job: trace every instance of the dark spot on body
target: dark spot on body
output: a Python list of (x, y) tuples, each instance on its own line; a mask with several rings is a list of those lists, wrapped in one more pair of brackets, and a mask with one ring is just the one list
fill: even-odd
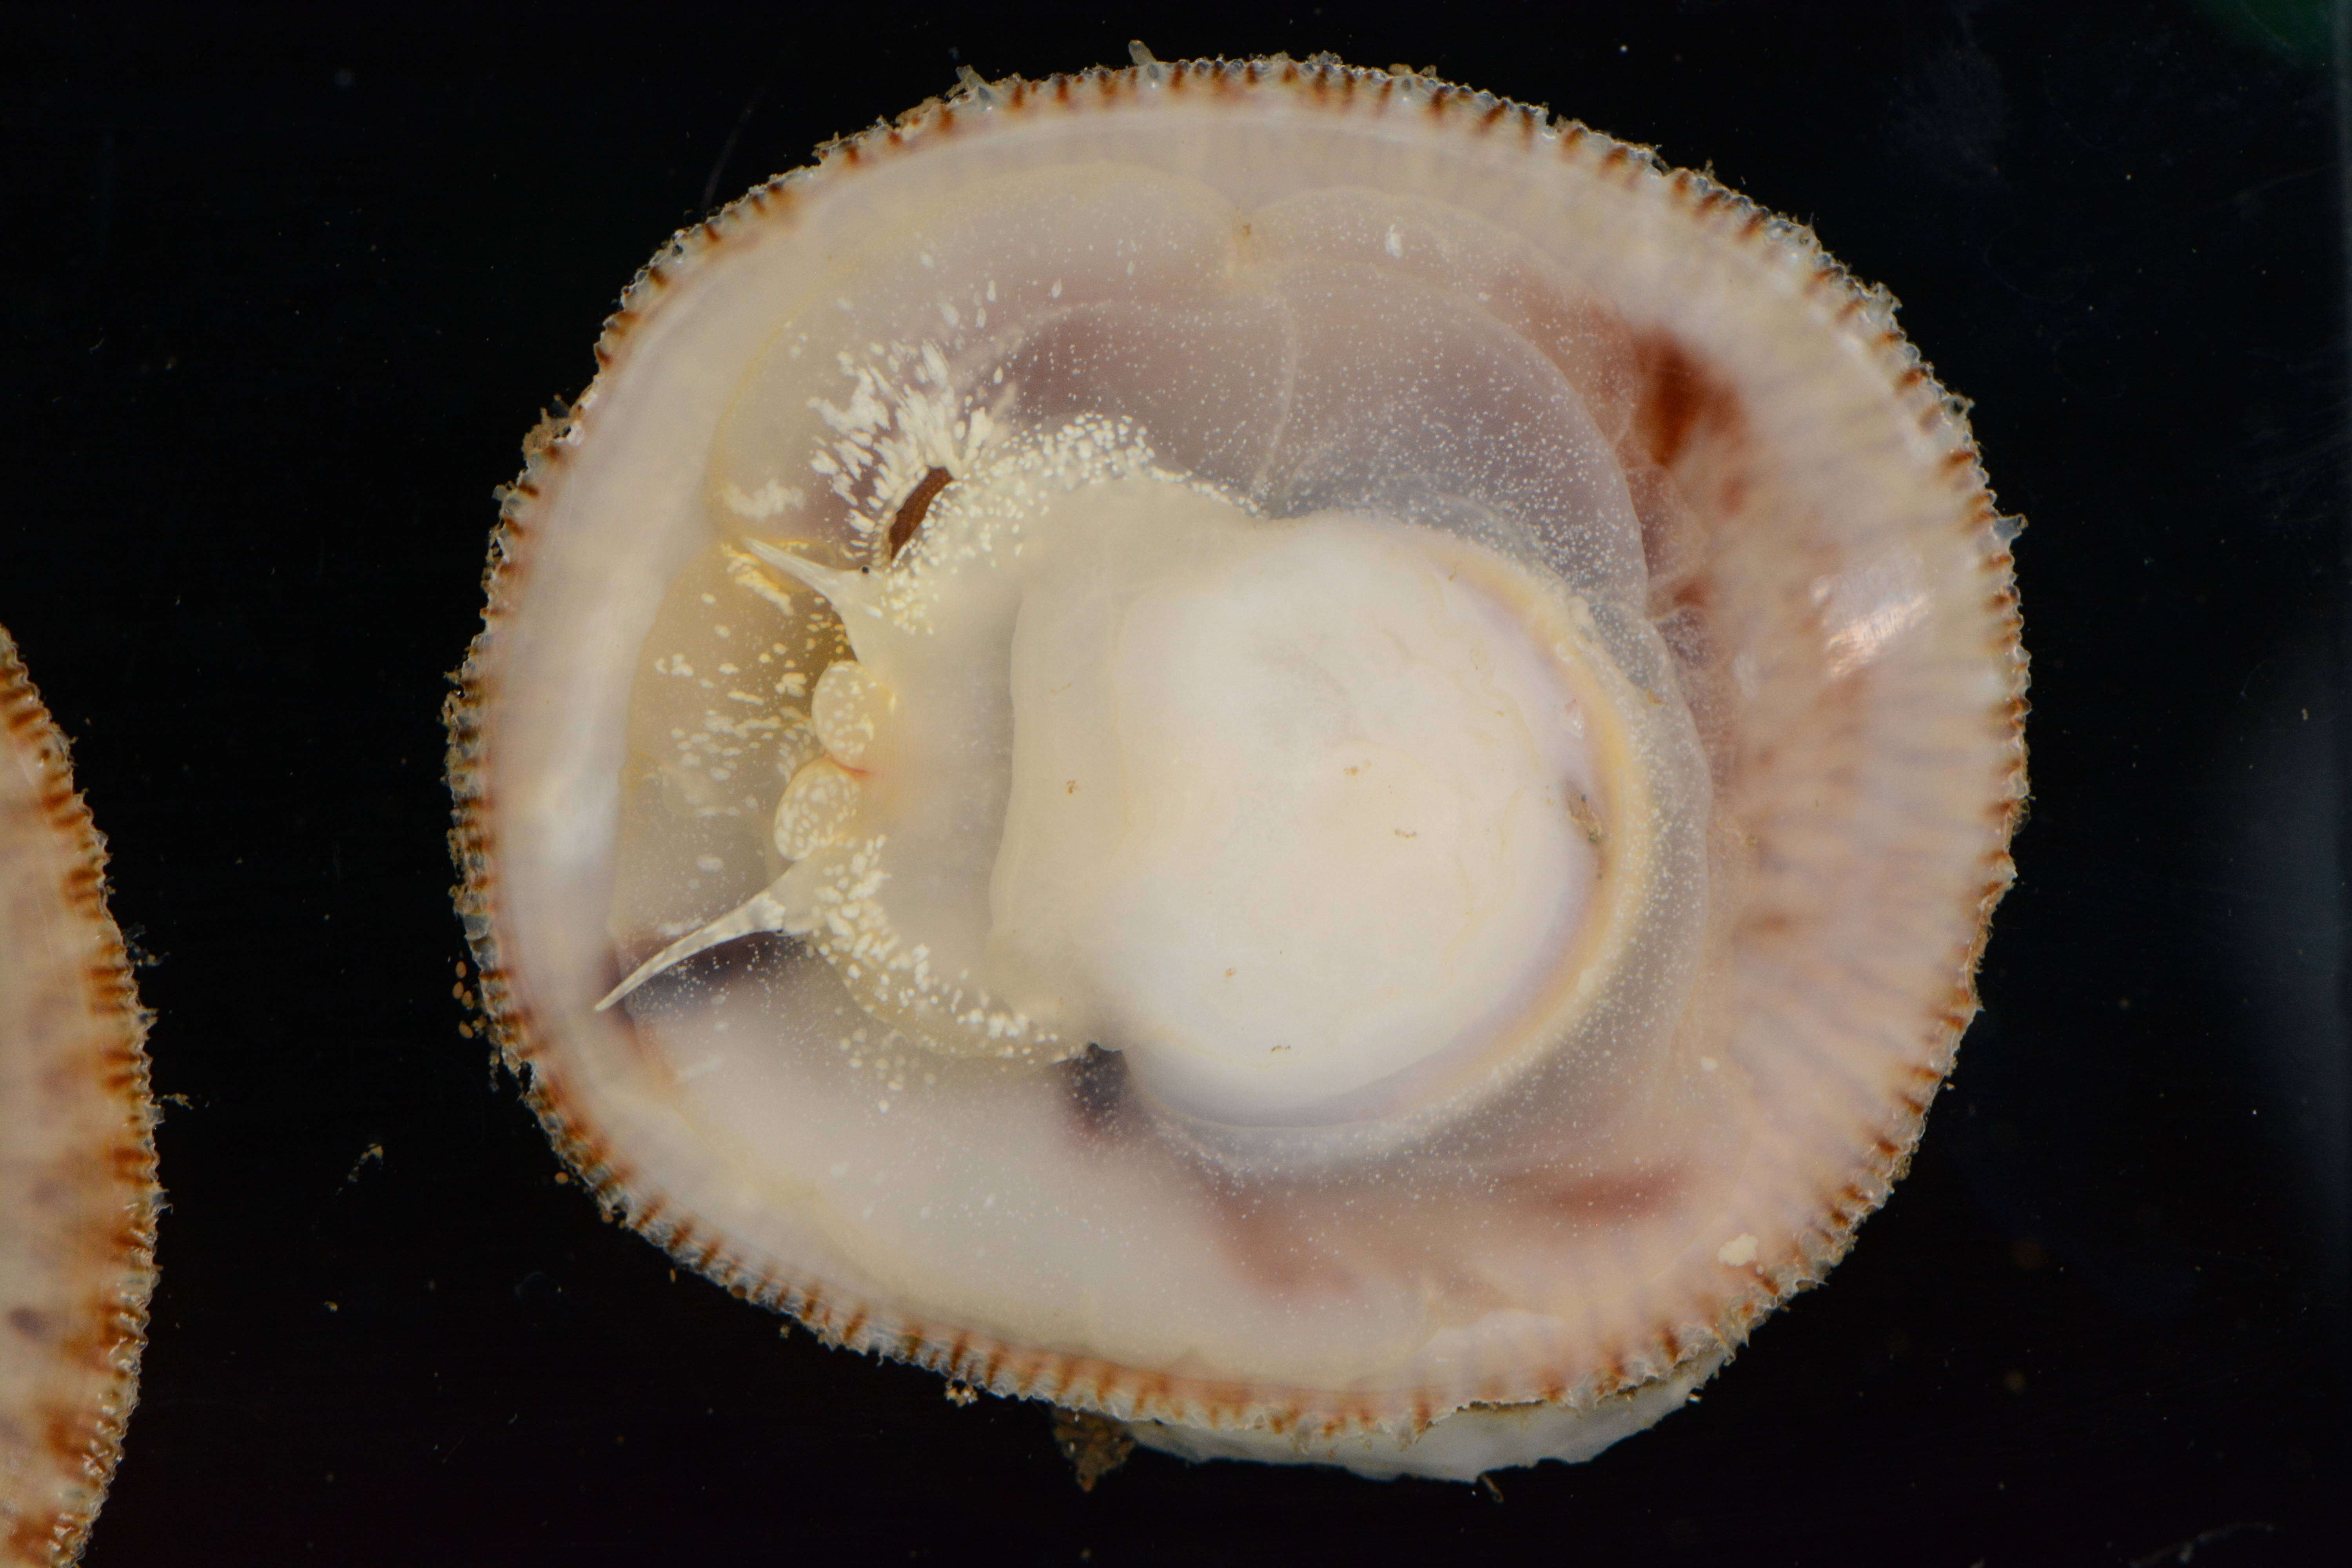
[(887, 534), (885, 561), (892, 561), (919, 529), (935, 498), (950, 482), (952, 476), (943, 467), (930, 468), (898, 508)]
[(1065, 1079), (1072, 1116), (1081, 1131), (1091, 1137), (1116, 1135), (1129, 1113), (1129, 1068), (1123, 1055), (1090, 1042), (1083, 1055), (1059, 1064)]
[(46, 1336), (49, 1326), (46, 1316), (38, 1310), (28, 1306), (20, 1306), (10, 1310), (7, 1319), (10, 1327), (18, 1333), (29, 1338), (37, 1340)]

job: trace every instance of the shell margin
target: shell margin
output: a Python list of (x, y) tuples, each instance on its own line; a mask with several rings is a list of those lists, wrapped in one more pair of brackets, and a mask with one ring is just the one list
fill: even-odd
[(45, 1517), (17, 1518), (0, 1545), (8, 1561), (63, 1567), (79, 1563), (120, 1464), (129, 1421), (137, 1405), (139, 1374), (156, 1279), (155, 1243), (163, 1201), (153, 1135), (158, 1122), (144, 1040), (153, 1016), (140, 1005), (128, 952), (107, 905), (107, 846), (71, 776), (69, 743), (46, 709), (8, 631), (0, 626), (0, 724), (11, 747), (32, 760), (49, 784), (37, 803), (47, 826), (70, 849), (73, 867), (60, 890), (62, 903), (100, 931), (99, 954), (86, 979), (87, 996), (108, 1035), (94, 1044), (106, 1070), (101, 1079), (130, 1135), (108, 1163), (126, 1213), (110, 1237), (101, 1309), (89, 1328), (106, 1378), (90, 1407), (49, 1421), (45, 1446), (53, 1463), (50, 1479), (78, 1496)]

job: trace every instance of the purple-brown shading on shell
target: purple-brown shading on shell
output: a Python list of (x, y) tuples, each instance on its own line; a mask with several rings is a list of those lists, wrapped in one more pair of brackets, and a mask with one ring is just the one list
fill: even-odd
[[(461, 898), (498, 1042), (562, 1153), (608, 1211), (738, 1294), (797, 1316), (828, 1341), (916, 1362), (969, 1385), (1173, 1427), (1278, 1434), (1305, 1447), (1373, 1433), (1401, 1441), (1468, 1407), (1546, 1405), (1590, 1413), (1704, 1378), (1779, 1302), (1823, 1277), (1900, 1174), (1969, 1018), (1988, 916), (2012, 876), (2006, 847), (2023, 798), (2024, 664), (2008, 543), (1962, 415), (1895, 327), (1893, 300), (1852, 279), (1802, 228), (1652, 154), (1530, 109), (1418, 77), (1279, 59), (1139, 65), (1036, 82), (981, 83), (824, 151), (815, 168), (775, 180), (675, 238), (625, 292), (596, 348), (600, 378), (573, 408), (534, 431), (493, 543), (488, 616), (448, 710)], [(1273, 121), (1439, 159), (1536, 203), (1573, 201), (1600, 235), (1571, 258), (1580, 297), (1505, 272), (1481, 303), (1555, 363), (1622, 466), (1645, 556), (1650, 616), (1700, 742), (1712, 791), (1703, 979), (1685, 1006), (1659, 1102), (1720, 1098), (1734, 1131), (1721, 1171), (1686, 1143), (1568, 1165), (1528, 1164), (1454, 1194), (1458, 1207), (1382, 1209), (1344, 1182), (1255, 1190), (1200, 1177), (1196, 1200), (1221, 1266), (1289, 1304), (1340, 1302), (1370, 1273), (1416, 1281), (1442, 1319), (1541, 1305), (1525, 1332), (1416, 1360), (1404, 1374), (1318, 1383), (1103, 1354), (1061, 1329), (1030, 1335), (891, 1297), (866, 1270), (790, 1254), (715, 1202), (695, 1161), (653, 1126), (693, 1123), (656, 1033), (591, 1005), (641, 950), (557, 962), (503, 879), (522, 821), (500, 814), (509, 791), (539, 784), (509, 759), (508, 680), (539, 654), (527, 616), (551, 562), (569, 590), (593, 574), (555, 555), (571, 476), (597, 443), (601, 407), (680, 294), (729, 266), (730, 251), (790, 238), (809, 211), (894, 164), (1046, 129), (1181, 109)], [(1605, 1283), (1581, 1298), (1515, 1299), (1457, 1239), (1493, 1227), (1559, 1238), (1560, 1256)], [(1072, 1146), (1129, 1148), (1142, 1140), (1089, 1055), (1067, 1063)], [(885, 517), (919, 521), (948, 483), (935, 467)], [(890, 528), (883, 565), (918, 531)]]
[(43, 708), (5, 630), (0, 630), (0, 1563), (51, 1565), (77, 1562), (111, 1479), (132, 1405), (154, 1277), (153, 1241), (159, 1204), (142, 1014), (120, 933), (105, 907), (105, 846), (71, 780), (67, 744)]

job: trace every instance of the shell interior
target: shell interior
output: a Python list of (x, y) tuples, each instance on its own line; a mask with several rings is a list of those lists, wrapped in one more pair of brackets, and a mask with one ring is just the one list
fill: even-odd
[(561, 1146), (609, 1206), (698, 1268), (839, 1338), (996, 1390), (1107, 1412), (1175, 1450), (1452, 1474), (1593, 1451), (1680, 1404), (1772, 1306), (1826, 1270), (1898, 1173), (1974, 1004), (1971, 979), (2021, 793), (2023, 673), (2007, 543), (1962, 418), (1892, 326), (1892, 300), (1853, 284), (1800, 228), (1584, 128), (1424, 79), (1273, 58), (981, 85), (843, 144), (677, 238), (624, 298), (581, 404), (535, 437), (497, 546), (488, 620), (450, 713), (466, 904), (502, 1039)]

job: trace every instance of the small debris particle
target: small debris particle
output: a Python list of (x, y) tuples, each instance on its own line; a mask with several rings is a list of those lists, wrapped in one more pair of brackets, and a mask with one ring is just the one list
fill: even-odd
[(1739, 1267), (1753, 1263), (1759, 1253), (1758, 1238), (1751, 1234), (1743, 1233), (1719, 1248), (1717, 1255), (1719, 1262), (1727, 1266)]
[(1073, 1466), (1081, 1490), (1091, 1491), (1098, 1480), (1125, 1463), (1135, 1448), (1135, 1439), (1119, 1422), (1096, 1413), (1056, 1408), (1052, 1412), (1055, 1441)]
[(2278, 1527), (2267, 1521), (2246, 1521), (2234, 1522), (2205, 1531), (2132, 1561), (2128, 1568), (2158, 1568), (2158, 1564), (2189, 1564), (2194, 1563), (2200, 1548), (2244, 1532), (2275, 1533)]
[(348, 1186), (355, 1183), (364, 1169), (371, 1163), (381, 1165), (384, 1159), (384, 1151), (381, 1142), (372, 1142), (362, 1152), (346, 1176), (343, 1185)]

